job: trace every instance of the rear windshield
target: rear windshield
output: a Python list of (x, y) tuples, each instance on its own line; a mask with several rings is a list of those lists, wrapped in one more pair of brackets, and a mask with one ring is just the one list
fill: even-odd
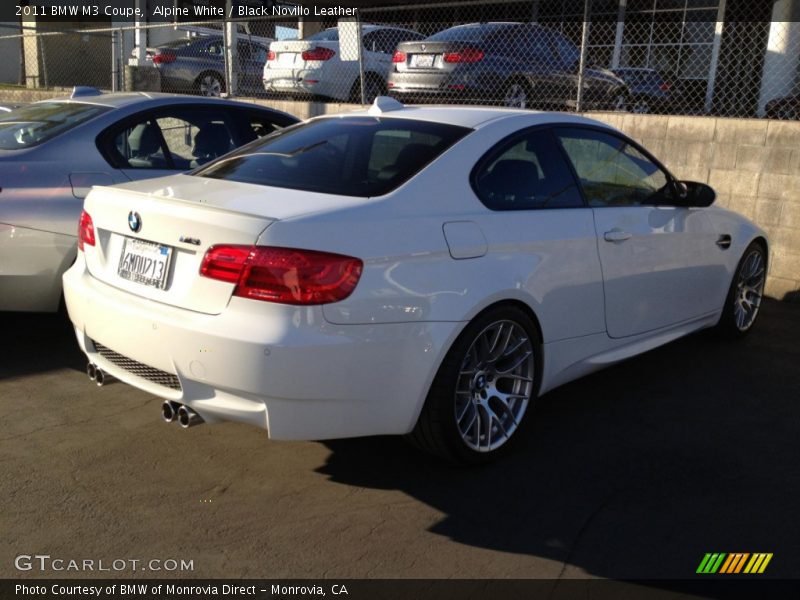
[(500, 24), (493, 25), (489, 24), (476, 24), (474, 25), (466, 25), (453, 27), (439, 32), (427, 38), (426, 41), (440, 41), (444, 42), (451, 41), (467, 42), (478, 43), (491, 34), (508, 27), (508, 25)]
[(305, 39), (309, 40), (318, 41), (339, 41), (339, 33), (338, 28), (334, 28), (321, 31), (309, 36)]
[(109, 110), (109, 107), (77, 103), (38, 103), (20, 108), (0, 117), (0, 149), (7, 150), (21, 149), (37, 145), (56, 137), (86, 121)]
[(245, 146), (221, 159), (195, 171), (192, 175), (284, 188), (358, 197), (380, 196), (397, 188), (471, 130), (451, 125), (396, 118), (352, 117), (322, 119), (287, 128)]

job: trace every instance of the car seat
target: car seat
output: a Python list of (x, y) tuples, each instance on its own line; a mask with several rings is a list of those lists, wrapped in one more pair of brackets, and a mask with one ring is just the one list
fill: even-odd
[(232, 144), (228, 130), (224, 124), (218, 123), (208, 123), (199, 129), (195, 136), (192, 154), (195, 158), (190, 164), (191, 168), (195, 168), (204, 164), (228, 152), (232, 149)]

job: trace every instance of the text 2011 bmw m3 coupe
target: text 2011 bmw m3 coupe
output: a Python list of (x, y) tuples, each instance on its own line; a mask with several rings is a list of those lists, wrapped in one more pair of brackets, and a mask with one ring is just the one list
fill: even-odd
[(703, 184), (677, 181), (652, 155), (615, 129), (583, 117), (491, 108), (407, 107), (383, 97), (367, 112), (314, 119), (272, 134), (190, 173), (90, 192), (80, 224), (78, 261), (63, 277), (67, 306), (80, 344), (95, 376), (112, 376), (165, 399), (164, 416), (188, 426), (201, 422), (236, 421), (264, 428), (273, 439), (319, 439), (382, 434), (408, 434), (418, 445), (452, 460), (475, 463), (497, 457), (518, 437), (536, 396), (594, 370), (645, 351), (696, 330), (715, 326), (732, 338), (748, 332), (755, 322), (764, 286), (768, 255), (766, 235), (745, 218), (712, 205), (715, 193)]

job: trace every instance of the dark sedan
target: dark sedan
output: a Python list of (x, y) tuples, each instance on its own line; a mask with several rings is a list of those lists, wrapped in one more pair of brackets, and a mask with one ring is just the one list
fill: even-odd
[(683, 96), (673, 81), (654, 69), (648, 68), (625, 68), (613, 69), (613, 72), (626, 82), (630, 91), (631, 101), (630, 111), (640, 113), (668, 113), (673, 112), (680, 108), (680, 102)]
[[(579, 49), (559, 32), (534, 24), (508, 23), (481, 23), (452, 27), (419, 42), (405, 42), (398, 45), (388, 80), (389, 94), (399, 98), (419, 100), (431, 99), (439, 101), (450, 98), (468, 101), (497, 103), (511, 107), (575, 108), (579, 74)], [(610, 71), (597, 67), (585, 68), (584, 85), (584, 107), (591, 109), (623, 109), (627, 107), (628, 95), (626, 84)]]
[[(224, 51), (224, 42), (222, 36), (203, 36), (194, 38), (172, 41), (147, 51), (147, 58), (160, 72), (162, 91), (195, 93), (204, 96), (219, 96), (226, 91)], [(254, 94), (263, 93), (262, 74), (268, 51), (264, 45), (246, 39), (237, 41), (238, 83), (239, 91)]]

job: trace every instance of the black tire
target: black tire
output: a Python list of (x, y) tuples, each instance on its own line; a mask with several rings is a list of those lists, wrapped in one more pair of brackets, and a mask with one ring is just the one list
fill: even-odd
[[(501, 305), (484, 311), (470, 323), (458, 337), (444, 359), (432, 384), (415, 428), (406, 438), (418, 448), (451, 462), (466, 465), (486, 464), (506, 454), (522, 436), (525, 426), (530, 420), (526, 418), (538, 393), (541, 369), (541, 342), (535, 323), (525, 311), (517, 307)], [(492, 365), (493, 374), (487, 368), (478, 368), (481, 362), (477, 362), (473, 371), (467, 371), (467, 364), (473, 360), (473, 344), (478, 344), (483, 335), (492, 336), (499, 323), (500, 327), (493, 349), (501, 340), (502, 327), (506, 326), (501, 354)], [(499, 393), (500, 380), (511, 381), (513, 377), (512, 391), (502, 390), (503, 394), (516, 395), (508, 412), (496, 412), (495, 408), (503, 403), (492, 393)], [(517, 374), (499, 375), (503, 371), (496, 365), (513, 363), (520, 360), (520, 367), (531, 373), (530, 382), (522, 381), (523, 377)], [(469, 410), (473, 410), (477, 419), (476, 427), (466, 424), (467, 435), (460, 430), (457, 412), (462, 411), (462, 424), (470, 419), (463, 419)], [(482, 382), (479, 392), (457, 392), (467, 381), (472, 391), (472, 377)], [(474, 449), (465, 438), (477, 432), (476, 440), (479, 448), (482, 439), (487, 443), (483, 450)], [(492, 437), (495, 432), (506, 439), (495, 440), (497, 448), (490, 448)], [(503, 355), (510, 343), (519, 344), (518, 350)], [(476, 406), (479, 394), (483, 395), (485, 404), (489, 409)], [(482, 435), (482, 426), (488, 421), (488, 437)], [(529, 347), (532, 355), (529, 360), (524, 354)], [(489, 414), (502, 419), (493, 420)], [(520, 411), (514, 416), (515, 409)]]
[(216, 72), (212, 71), (207, 71), (199, 75), (195, 81), (195, 90), (198, 95), (209, 97), (218, 97), (225, 92), (225, 82), (223, 76)]
[[(768, 263), (767, 248), (761, 243), (756, 241), (750, 244), (744, 252), (736, 268), (725, 302), (720, 320), (715, 329), (716, 333), (727, 339), (738, 339), (748, 334), (753, 329), (758, 316), (764, 288)], [(760, 263), (755, 274), (750, 273), (754, 260)], [(742, 321), (742, 309), (747, 317), (746, 323)], [(749, 303), (751, 310), (745, 310)]]

